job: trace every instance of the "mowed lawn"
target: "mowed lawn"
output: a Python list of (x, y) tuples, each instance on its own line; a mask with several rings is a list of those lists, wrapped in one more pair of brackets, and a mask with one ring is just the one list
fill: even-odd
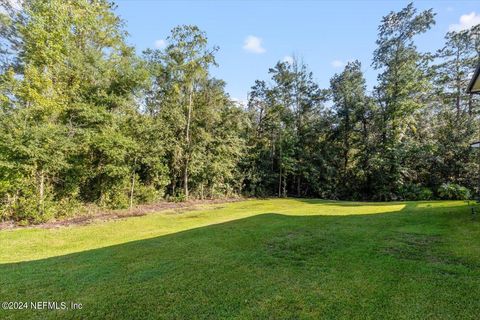
[(462, 201), (366, 203), (295, 199), (246, 200), (182, 213), (168, 212), (78, 226), (49, 229), (36, 228), (0, 231), (0, 301), (48, 301), (82, 303), (82, 310), (0, 310), (0, 319), (302, 319), (478, 319), (480, 315), (480, 217), (473, 221), (467, 202)]

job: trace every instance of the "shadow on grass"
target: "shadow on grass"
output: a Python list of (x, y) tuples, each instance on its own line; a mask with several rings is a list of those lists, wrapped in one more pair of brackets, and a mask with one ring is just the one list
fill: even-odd
[[(480, 281), (471, 281), (471, 275), (480, 275), (477, 264), (473, 272), (457, 259), (436, 259), (454, 253), (442, 252), (443, 236), (450, 233), (450, 222), (452, 218), (468, 220), (467, 208), (444, 207), (438, 209), (423, 208), (424, 214), (406, 215), (402, 212), (371, 215), (331, 216), (291, 216), (269, 213), (154, 238), (40, 260), (0, 265), (0, 301), (62, 301), (82, 303), (82, 310), (0, 310), (1, 319), (114, 319), (269, 318), (351, 318), (357, 316), (375, 318), (387, 318), (431, 316), (442, 319), (442, 313), (473, 316), (478, 309), (475, 297), (480, 293)], [(409, 227), (415, 228), (421, 239), (404, 230)], [(399, 253), (390, 248), (408, 246)], [(431, 233), (437, 233), (434, 240), (429, 239)]]

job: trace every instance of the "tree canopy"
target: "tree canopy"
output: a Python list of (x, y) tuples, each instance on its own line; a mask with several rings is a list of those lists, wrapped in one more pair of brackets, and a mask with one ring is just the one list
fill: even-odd
[(435, 52), (420, 52), (415, 44), (416, 36), (427, 32), (435, 22), (432, 10), (418, 12), (412, 4), (383, 18), (378, 29), (377, 49), (373, 52), (372, 67), (378, 71), (377, 85), (368, 93), (360, 61), (349, 62), (341, 72), (332, 76), (329, 88), (320, 88), (306, 63), (297, 57), (288, 62), (278, 62), (268, 71), (270, 82), (258, 80), (253, 84), (246, 106), (233, 101), (225, 90), (225, 82), (211, 76), (211, 68), (217, 66), (215, 56), (220, 48), (210, 44), (206, 34), (195, 25), (181, 25), (172, 29), (165, 49), (149, 49), (139, 55), (126, 42), (125, 23), (114, 12), (114, 4), (107, 0), (24, 0), (18, 8), (5, 1), (0, 6), (0, 219), (36, 222), (72, 213), (89, 204), (113, 208), (123, 208), (164, 199), (178, 201), (196, 198), (232, 197), (237, 195), (317, 197), (333, 199), (374, 200), (418, 199), (468, 197), (468, 190), (478, 192), (479, 164), (470, 144), (479, 137), (479, 98), (464, 93), (471, 73), (480, 61), (480, 24), (463, 31), (446, 33), (444, 46)]

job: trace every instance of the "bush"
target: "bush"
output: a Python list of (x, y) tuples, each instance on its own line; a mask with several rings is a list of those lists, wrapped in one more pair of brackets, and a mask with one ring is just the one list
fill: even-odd
[(416, 184), (409, 184), (402, 186), (399, 191), (399, 196), (404, 200), (412, 201), (423, 200), (431, 200), (433, 197), (433, 193), (429, 188), (421, 186), (422, 185)]
[(111, 209), (124, 209), (129, 207), (129, 190), (128, 185), (119, 185), (121, 184), (113, 186), (108, 190), (103, 193), (98, 201), (98, 206)]
[(55, 218), (59, 218), (71, 216), (81, 213), (85, 208), (84, 209), (84, 204), (74, 197), (69, 197), (71, 198), (64, 198), (57, 200), (56, 210), (55, 214)]
[(43, 199), (40, 198), (36, 185), (26, 180), (18, 180), (18, 184), (11, 186), (10, 190), (6, 189), (0, 190), (0, 220), (13, 220), (20, 224), (25, 225), (32, 223), (38, 223), (45, 222), (53, 218), (57, 209), (54, 199), (51, 186), (47, 183), (45, 186)]
[(432, 190), (426, 187), (422, 187), (419, 194), (419, 200), (432, 200), (434, 198), (434, 194)]
[(451, 183), (445, 183), (440, 186), (438, 190), (438, 194), (441, 199), (448, 200), (466, 200), (470, 199), (471, 195), (471, 193), (469, 189), (460, 185)]
[(186, 200), (186, 196), (182, 193), (175, 194), (177, 195), (167, 197), (167, 201), (172, 202), (178, 203), (181, 202), (185, 202)]
[(134, 200), (136, 204), (140, 204), (151, 203), (162, 199), (162, 197), (163, 193), (159, 191), (152, 185), (145, 185), (138, 183), (134, 191)]

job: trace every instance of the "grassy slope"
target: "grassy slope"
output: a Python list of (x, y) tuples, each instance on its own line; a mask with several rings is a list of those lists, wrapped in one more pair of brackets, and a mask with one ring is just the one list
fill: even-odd
[(25, 229), (0, 232), (0, 301), (72, 301), (84, 304), (83, 310), (51, 311), (0, 311), (0, 318), (127, 319), (248, 318), (252, 319), (307, 318), (338, 319), (368, 318), (383, 319), (430, 319), (477, 318), (480, 306), (480, 222), (471, 220), (469, 210), (464, 202), (414, 202), (381, 204), (286, 199), (282, 200), (258, 200), (233, 203), (181, 214), (156, 214), (83, 226), (54, 229)]

